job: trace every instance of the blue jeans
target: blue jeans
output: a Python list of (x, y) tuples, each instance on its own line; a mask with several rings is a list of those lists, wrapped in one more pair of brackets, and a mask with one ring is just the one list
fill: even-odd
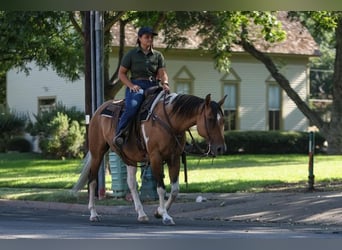
[(129, 88), (127, 87), (126, 86), (125, 97), (125, 110), (122, 114), (119, 121), (116, 131), (116, 135), (117, 134), (128, 125), (129, 121), (136, 115), (141, 105), (144, 100), (144, 90), (157, 85), (157, 83), (149, 81), (150, 80), (132, 80), (132, 83), (141, 87), (141, 89), (137, 92), (131, 92)]

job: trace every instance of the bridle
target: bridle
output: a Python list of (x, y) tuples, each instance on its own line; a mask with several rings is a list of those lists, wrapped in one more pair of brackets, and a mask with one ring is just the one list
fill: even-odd
[[(191, 153), (184, 150), (181, 143), (180, 142), (179, 138), (182, 138), (176, 132), (172, 126), (172, 124), (168, 114), (167, 115), (166, 106), (166, 93), (164, 93), (163, 98), (163, 108), (164, 114), (166, 118), (166, 122), (161, 119), (153, 112), (151, 116), (153, 121), (158, 121), (163, 128), (168, 131), (170, 135), (174, 138), (176, 142), (178, 147), (187, 154)], [(204, 114), (205, 128), (208, 141), (208, 149), (205, 151), (201, 149), (199, 145), (195, 140), (189, 128), (187, 131), (192, 139), (193, 146), (194, 145), (200, 153), (201, 152), (200, 156), (202, 157), (206, 157), (210, 156), (215, 157), (211, 152), (211, 137), (209, 131), (208, 120), (205, 111), (205, 103), (203, 103), (201, 113), (204, 112)]]

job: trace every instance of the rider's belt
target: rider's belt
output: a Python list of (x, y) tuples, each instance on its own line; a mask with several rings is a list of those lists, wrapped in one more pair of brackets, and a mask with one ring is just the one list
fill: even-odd
[(142, 77), (132, 78), (132, 80), (143, 80), (152, 82), (156, 82), (157, 81), (155, 77), (151, 76), (149, 77)]

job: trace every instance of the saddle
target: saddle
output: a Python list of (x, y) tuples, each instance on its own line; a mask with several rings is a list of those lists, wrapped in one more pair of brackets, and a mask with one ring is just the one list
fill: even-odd
[[(154, 86), (144, 91), (144, 96), (145, 96), (144, 100), (139, 109), (136, 119), (131, 120), (123, 132), (125, 136), (126, 141), (131, 133), (135, 134), (139, 141), (138, 145), (141, 149), (145, 149), (141, 138), (140, 129), (140, 125), (142, 121), (147, 121), (149, 118), (155, 106), (161, 97), (163, 88), (159, 86)], [(104, 116), (113, 119), (114, 121), (118, 121), (123, 112), (125, 108), (125, 103), (123, 99), (118, 101), (114, 101), (107, 106), (101, 113), (101, 116)]]

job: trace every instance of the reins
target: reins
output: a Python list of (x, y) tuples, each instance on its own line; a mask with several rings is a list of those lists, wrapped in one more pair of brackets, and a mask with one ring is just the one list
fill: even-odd
[[(164, 100), (163, 101), (163, 108), (164, 114), (166, 118), (166, 122), (165, 122), (156, 115), (154, 113), (152, 119), (157, 120), (158, 120), (163, 127), (174, 137), (179, 148), (182, 149), (185, 154), (190, 154), (190, 152), (187, 152), (184, 147), (184, 150), (178, 138), (176, 133), (173, 128), (169, 117), (166, 110), (166, 91), (163, 95)], [(204, 112), (205, 126), (209, 142), (208, 145), (208, 149), (206, 152), (202, 149), (201, 149), (199, 145), (194, 138), (189, 128), (187, 131), (191, 137), (192, 143), (197, 149), (200, 153), (200, 157), (199, 162), (203, 157), (207, 157), (210, 155), (211, 149), (211, 145), (210, 141), (211, 141), (206, 114), (204, 111), (205, 107), (204, 105), (201, 112)]]

